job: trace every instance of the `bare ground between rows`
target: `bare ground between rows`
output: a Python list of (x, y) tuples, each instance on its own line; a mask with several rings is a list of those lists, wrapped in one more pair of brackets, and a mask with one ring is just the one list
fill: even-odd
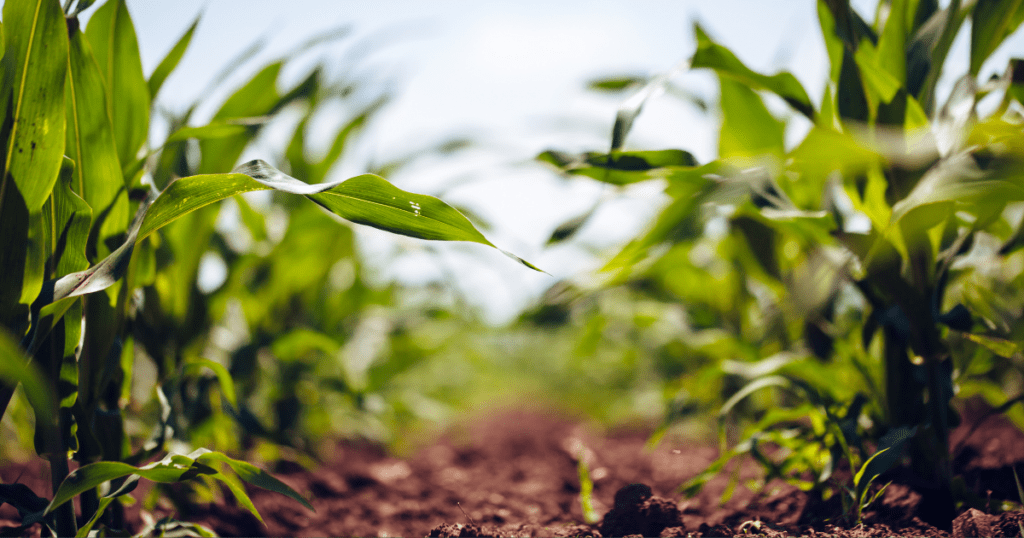
[[(677, 493), (678, 486), (704, 469), (718, 454), (714, 446), (671, 446), (668, 442), (654, 450), (645, 450), (646, 432), (624, 429), (600, 435), (576, 421), (547, 413), (519, 410), (496, 413), (450, 433), (406, 459), (394, 458), (379, 446), (356, 442), (340, 442), (332, 458), (317, 468), (307, 469), (293, 462), (280, 461), (272, 469), (278, 477), (311, 499), (315, 513), (282, 496), (257, 489), (250, 489), (253, 502), (266, 522), (265, 526), (226, 495), (225, 501), (178, 507), (176, 518), (201, 523), (223, 536), (619, 536), (634, 534), (660, 536), (1018, 536), (1024, 511), (993, 515), (969, 509), (955, 519), (952, 534), (923, 523), (917, 516), (921, 497), (897, 473), (878, 504), (866, 514), (863, 525), (841, 522), (838, 502), (812, 504), (803, 492), (780, 482), (757, 494), (740, 485), (725, 505), (718, 502), (731, 477), (725, 473), (711, 481), (698, 496), (687, 500)], [(977, 400), (959, 403), (964, 423), (952, 433), (955, 471), (980, 498), (1018, 500), (1011, 467), (1024, 461), (1024, 434), (1003, 416), (988, 414), (989, 408)], [(39, 461), (23, 465), (4, 465), (0, 471), (4, 483), (19, 481), (40, 494), (49, 494), (47, 470)], [(605, 518), (595, 525), (586, 525), (580, 503), (577, 458), (586, 458), (594, 481), (593, 508)], [(0, 506), (0, 531), (17, 525), (17, 513), (8, 505)], [(136, 533), (144, 526), (138, 503), (127, 510), (128, 530)], [(759, 475), (760, 469), (750, 461), (739, 466), (740, 483)], [(151, 514), (157, 518), (172, 512), (163, 506)], [(650, 487), (650, 498), (643, 487), (622, 488), (637, 483)]]

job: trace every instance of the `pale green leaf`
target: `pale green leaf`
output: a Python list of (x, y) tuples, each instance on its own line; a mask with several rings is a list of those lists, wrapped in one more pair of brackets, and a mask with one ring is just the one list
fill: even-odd
[(148, 83), (148, 87), (150, 99), (154, 99), (168, 76), (174, 71), (187, 49), (192, 39), (194, 33), (200, 21), (200, 17), (197, 17), (191, 25), (158, 65), (150, 76)]
[(784, 151), (784, 137), (785, 123), (775, 118), (767, 109), (759, 96), (747, 86), (730, 78), (720, 76), (722, 120), (719, 138), (719, 155), (723, 158), (758, 159), (768, 156), (781, 156)]
[(148, 134), (150, 105), (150, 97), (147, 83), (143, 73), (136, 33), (125, 0), (109, 0), (91, 15), (86, 33), (98, 65), (106, 83), (107, 101), (111, 115), (119, 159), (123, 168), (133, 163)]

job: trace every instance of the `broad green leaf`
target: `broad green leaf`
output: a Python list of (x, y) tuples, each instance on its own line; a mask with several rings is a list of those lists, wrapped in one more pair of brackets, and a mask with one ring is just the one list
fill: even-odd
[(679, 171), (697, 167), (696, 159), (687, 151), (672, 149), (656, 151), (615, 151), (609, 154), (587, 153), (577, 156), (554, 151), (547, 151), (537, 156), (538, 160), (554, 165), (566, 173), (576, 175), (583, 175), (602, 182), (622, 186), (652, 179), (666, 178)]
[(881, 155), (862, 144), (852, 135), (841, 133), (829, 128), (813, 127), (798, 147), (793, 150), (789, 156), (792, 160), (791, 169), (802, 175), (824, 177), (835, 171), (841, 173), (846, 181), (850, 181), (857, 176), (865, 173), (868, 169), (881, 160)]
[(872, 109), (876, 109), (881, 104), (890, 103), (902, 85), (898, 77), (894, 75), (881, 65), (878, 51), (866, 38), (860, 45), (854, 55), (854, 59), (859, 69), (862, 79), (865, 83), (871, 103)]
[[(32, 280), (26, 269), (28, 252), (26, 247), (29, 237), (29, 212), (19, 191), (11, 182), (7, 182), (8, 188), (0, 198), (0, 228), (3, 232), (0, 236), (0, 279), (3, 283), (0, 287), (0, 325), (21, 335), (26, 330), (27, 306), (21, 303), (22, 293), (26, 283), (31, 284)], [(43, 276), (42, 260), (33, 260), (39, 279)], [(2, 180), (0, 178), (0, 191), (3, 191)]]
[(725, 159), (733, 158), (758, 160), (767, 156), (781, 157), (784, 151), (784, 137), (785, 123), (775, 118), (767, 109), (759, 96), (747, 86), (730, 78), (720, 75), (722, 122), (719, 139), (719, 155)]
[(103, 220), (98, 222), (99, 232), (95, 237), (96, 244), (90, 246), (90, 251), (100, 260), (119, 246), (114, 241), (120, 239), (128, 223), (129, 213), (124, 179), (111, 124), (106, 91), (102, 74), (83, 33), (76, 28), (69, 38), (68, 75), (66, 89), (67, 109), (67, 155), (76, 162), (72, 187), (93, 208), (92, 215)]
[[(123, 462), (105, 461), (87, 464), (72, 472), (61, 484), (47, 508), (46, 513), (52, 512), (55, 508), (72, 499), (87, 490), (92, 489), (108, 481), (127, 476), (136, 475), (155, 482), (170, 483), (188, 480), (202, 474), (224, 480), (224, 475), (209, 464), (216, 463), (225, 463), (246, 482), (265, 489), (283, 494), (296, 500), (311, 510), (312, 506), (292, 489), (264, 471), (250, 464), (232, 459), (221, 453), (201, 448), (188, 455), (170, 454), (162, 460), (140, 467), (136, 467)], [(262, 520), (242, 488), (232, 488), (233, 493), (247, 506), (254, 515)], [(224, 481), (232, 485), (230, 478)]]
[(235, 409), (238, 409), (237, 398), (234, 383), (230, 374), (224, 366), (208, 359), (193, 359), (185, 365), (186, 372), (204, 367), (211, 369), (215, 374), (221, 386), (224, 396)]
[[(8, 203), (5, 198), (15, 196), (12, 191), (17, 189), (27, 210), (27, 233), (19, 236), (28, 239), (13, 247), (24, 252), (11, 253), (18, 263), (8, 270), (24, 272), (19, 287), (21, 304), (30, 304), (38, 294), (42, 285), (46, 254), (43, 250), (45, 232), (41, 209), (56, 181), (64, 149), (64, 86), (67, 68), (67, 32), (62, 11), (57, 0), (7, 1), (3, 7), (5, 62), (11, 66), (3, 82), (4, 95), (10, 97), (6, 120), (12, 123), (7, 138), (5, 173), (0, 179), (0, 210), (8, 211)], [(15, 216), (0, 219), (7, 225), (23, 218)], [(11, 230), (20, 232), (24, 223), (16, 223)], [(17, 212), (18, 202), (10, 201), (11, 210)]]
[[(149, 125), (150, 97), (147, 83), (143, 73), (136, 33), (125, 0), (109, 0), (91, 15), (86, 34), (106, 84), (108, 108), (110, 112), (120, 165), (126, 167), (135, 162), (137, 154), (147, 138)], [(134, 184), (134, 177), (125, 177), (126, 181)]]
[(64, 148), (64, 87), (67, 69), (67, 30), (58, 0), (12, 1), (4, 2), (3, 10), (5, 53), (14, 68), (10, 71), (12, 124), (8, 139), (3, 190), (7, 188), (8, 179), (12, 179), (19, 189), (30, 212), (38, 212), (57, 179)]
[(227, 464), (241, 479), (248, 483), (258, 487), (285, 495), (297, 501), (308, 509), (315, 511), (313, 507), (301, 496), (291, 488), (265, 471), (247, 462), (236, 460), (218, 452), (206, 451), (196, 458), (196, 462), (205, 464), (217, 461)]
[[(13, 387), (20, 383), (34, 411), (39, 418), (56, 416), (57, 406), (53, 392), (45, 381), (45, 377), (38, 370), (37, 366), (30, 363), (25, 354), (19, 347), (13, 338), (7, 331), (0, 329), (0, 377), (5, 383)], [(2, 417), (6, 407), (7, 401), (0, 400), (0, 417)]]
[(1024, 0), (978, 0), (974, 7), (972, 18), (970, 62), (970, 74), (976, 77), (983, 63), (999, 46), (1010, 35), (1024, 22)]
[(243, 134), (250, 129), (249, 124), (241, 122), (228, 120), (230, 121), (217, 122), (202, 126), (194, 127), (183, 127), (177, 130), (170, 135), (165, 142), (165, 145), (186, 140), (192, 138), (199, 140), (203, 140), (232, 137)]
[(790, 73), (784, 72), (769, 76), (757, 73), (749, 69), (727, 48), (714, 42), (698, 24), (694, 28), (697, 41), (697, 49), (691, 61), (692, 68), (712, 68), (722, 77), (728, 77), (751, 89), (771, 91), (780, 97), (796, 110), (813, 120), (815, 114), (813, 104), (799, 81)]
[[(236, 118), (265, 116), (271, 113), (280, 102), (282, 98), (277, 89), (277, 82), (284, 62), (275, 62), (265, 67), (257, 73), (244, 85), (229, 97), (214, 116), (213, 122), (223, 121)], [(241, 154), (253, 135), (254, 131), (223, 138), (202, 140), (200, 144), (202, 159), (199, 172), (204, 174), (213, 173), (233, 168)]]
[(167, 77), (174, 71), (188, 47), (192, 39), (194, 33), (200, 21), (200, 17), (197, 17), (191, 25), (158, 65), (150, 76), (148, 83), (148, 87), (150, 99), (155, 99), (155, 98)]
[[(471, 241), (496, 248), (460, 213), (437, 198), (402, 191), (380, 177), (368, 174), (340, 181), (310, 185), (284, 174), (258, 159), (237, 167), (236, 173), (192, 176), (174, 181), (150, 205), (142, 204), (129, 230), (125, 243), (109, 256), (87, 270), (70, 274), (47, 284), (52, 302), (105, 289), (122, 277), (127, 269), (135, 244), (158, 229), (191, 212), (233, 195), (260, 190), (274, 189), (289, 193), (305, 195), (342, 218), (398, 234), (422, 239), (452, 241)], [(532, 269), (543, 272), (526, 261), (499, 248), (503, 254)]]
[(387, 98), (381, 98), (372, 103), (342, 126), (335, 135), (327, 152), (319, 162), (313, 163), (312, 169), (309, 176), (307, 176), (307, 181), (316, 182), (324, 181), (331, 169), (342, 155), (352, 135), (362, 129), (369, 119), (387, 102)]
[(827, 54), (829, 58), (831, 67), (829, 80), (838, 85), (844, 53), (844, 45), (842, 40), (836, 31), (836, 23), (835, 18), (828, 6), (826, 0), (817, 0), (817, 11)]
[(878, 39), (876, 64), (894, 78), (900, 87), (906, 84), (906, 46), (907, 36), (913, 16), (909, 11), (909, 4), (915, 4), (906, 0), (892, 0), (889, 6), (889, 13), (885, 23), (885, 27), (881, 31)]
[(955, 203), (970, 209), (977, 209), (978, 205), (991, 201), (1007, 202), (1024, 200), (1024, 188), (1018, 178), (991, 178), (978, 170), (971, 155), (959, 154), (943, 161), (925, 175), (905, 198), (894, 205), (892, 218), (893, 224), (907, 219), (912, 212), (929, 205)]
[(494, 246), (460, 213), (437, 198), (404, 192), (378, 176), (365, 174), (350, 179), (329, 190), (310, 195), (311, 199), (339, 216), (356, 223), (370, 226), (394, 233), (427, 240), (468, 241)]

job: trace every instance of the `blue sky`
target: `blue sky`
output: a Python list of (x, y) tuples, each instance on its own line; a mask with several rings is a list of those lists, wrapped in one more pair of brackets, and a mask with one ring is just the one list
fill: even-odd
[[(353, 37), (310, 58), (332, 64), (342, 63), (347, 45), (362, 38), (382, 44), (368, 60), (396, 97), (337, 174), (356, 175), (369, 160), (378, 162), (453, 136), (474, 136), (482, 147), (451, 158), (422, 161), (388, 178), (404, 189), (432, 194), (444, 189), (446, 199), (472, 207), (493, 222), (491, 241), (544, 267), (552, 276), (532, 274), (480, 245), (425, 245), (372, 230), (361, 231), (364, 248), (381, 279), (398, 278), (414, 283), (435, 280), (452, 270), (458, 287), (496, 323), (506, 319), (559, 278), (582, 275), (599, 266), (600, 256), (632, 236), (654, 215), (661, 200), (657, 185), (641, 185), (605, 208), (580, 236), (581, 244), (544, 249), (542, 244), (552, 229), (566, 219), (586, 210), (601, 193), (600, 186), (585, 182), (564, 182), (530, 160), (543, 149), (599, 150), (606, 146), (618, 99), (584, 91), (584, 80), (600, 75), (662, 72), (693, 53), (692, 22), (697, 21), (755, 70), (791, 70), (817, 101), (827, 69), (814, 2), (735, 0), (716, 2), (635, 0), (442, 2), (319, 0), (179, 0), (175, 2), (127, 0), (139, 34), (145, 72), (149, 73), (200, 11), (203, 17), (190, 52), (159, 95), (164, 107), (182, 108), (197, 98), (223, 64), (261, 35), (270, 38), (262, 58), (272, 59), (317, 32), (351, 24)], [(691, 150), (701, 161), (714, 157), (716, 120), (677, 100), (666, 97), (651, 102), (636, 123), (628, 145), (652, 149), (675, 147)], [(716, 88), (708, 73), (682, 73), (675, 82), (711, 99)], [(1002, 69), (1012, 52), (1024, 53), (1020, 32), (999, 50), (989, 69)], [(967, 48), (962, 38), (952, 51), (949, 73), (965, 72)], [(853, 2), (867, 19), (873, 18), (873, 2)], [(804, 127), (796, 119), (790, 127), (795, 138)], [(206, 112), (210, 113), (219, 95), (213, 94)], [(303, 73), (298, 69), (285, 75), (299, 78)], [(461, 186), (445, 190), (456, 180)]]

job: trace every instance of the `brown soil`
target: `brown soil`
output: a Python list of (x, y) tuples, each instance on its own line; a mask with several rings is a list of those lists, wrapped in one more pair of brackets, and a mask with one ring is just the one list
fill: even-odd
[[(537, 412), (502, 412), (426, 447), (407, 460), (390, 456), (381, 447), (355, 442), (340, 443), (332, 459), (312, 471), (290, 462), (279, 462), (273, 470), (278, 477), (311, 499), (315, 513), (280, 495), (251, 488), (252, 499), (267, 524), (263, 526), (228, 495), (225, 501), (179, 507), (176, 518), (203, 524), (223, 536), (842, 536), (1020, 536), (1024, 511), (993, 514), (967, 507), (953, 522), (951, 534), (924, 523), (917, 516), (921, 496), (902, 482), (898, 470), (884, 479), (894, 479), (877, 506), (865, 514), (863, 525), (842, 521), (838, 502), (812, 504), (803, 492), (781, 483), (772, 483), (759, 495), (741, 485), (760, 472), (753, 463), (740, 466), (740, 485), (724, 506), (717, 502), (729, 482), (729, 472), (714, 479), (696, 498), (683, 499), (675, 488), (699, 472), (717, 455), (712, 446), (664, 446), (646, 452), (644, 432), (616, 430), (601, 436), (568, 419)], [(972, 401), (961, 404), (963, 423), (953, 434), (955, 471), (977, 498), (1018, 500), (1011, 466), (1024, 462), (1024, 434), (1002, 415), (992, 415), (983, 403)], [(4, 484), (18, 480), (38, 493), (48, 493), (45, 466), (35, 462), (23, 466), (9, 465), (0, 469)], [(593, 507), (604, 519), (593, 525), (583, 524), (577, 463), (580, 456), (588, 463), (594, 483)], [(18, 515), (9, 505), (0, 506), (0, 534), (18, 524)], [(130, 531), (138, 532), (143, 526), (138, 502), (127, 510)], [(159, 518), (171, 511), (159, 507), (153, 515)], [(29, 529), (38, 536), (39, 525)]]

